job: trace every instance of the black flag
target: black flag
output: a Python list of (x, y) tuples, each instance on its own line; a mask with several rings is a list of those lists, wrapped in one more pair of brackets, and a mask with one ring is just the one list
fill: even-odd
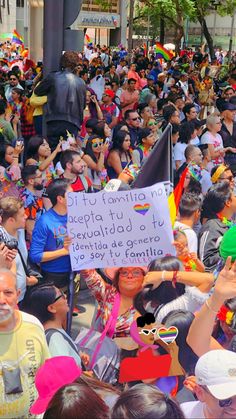
[(161, 182), (168, 182), (173, 183), (173, 174), (172, 153), (172, 149), (171, 136), (172, 128), (171, 124), (168, 124), (162, 135), (155, 145), (150, 155), (141, 168), (139, 173), (137, 177), (130, 187), (135, 188), (142, 188), (151, 186), (156, 183)]

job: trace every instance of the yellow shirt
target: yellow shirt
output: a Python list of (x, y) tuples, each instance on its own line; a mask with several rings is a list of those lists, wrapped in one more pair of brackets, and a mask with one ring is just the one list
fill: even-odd
[(30, 105), (34, 108), (33, 116), (39, 116), (43, 115), (43, 105), (47, 103), (47, 96), (38, 96), (33, 92), (31, 97), (30, 98)]
[[(0, 419), (25, 418), (30, 418), (29, 408), (37, 397), (37, 392), (34, 383), (36, 373), (39, 367), (44, 363), (46, 359), (50, 357), (44, 333), (43, 327), (39, 321), (33, 316), (23, 312), (19, 312), (20, 317), (20, 321), (14, 330), (7, 332), (0, 332)], [(16, 394), (6, 394), (3, 379), (3, 368), (10, 370), (20, 367), (21, 384), (24, 391)]]

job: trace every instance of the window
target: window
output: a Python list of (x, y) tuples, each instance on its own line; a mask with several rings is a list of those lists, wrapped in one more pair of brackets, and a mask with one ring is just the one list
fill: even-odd
[(16, 0), (16, 7), (18, 7), (23, 8), (24, 6), (24, 0)]

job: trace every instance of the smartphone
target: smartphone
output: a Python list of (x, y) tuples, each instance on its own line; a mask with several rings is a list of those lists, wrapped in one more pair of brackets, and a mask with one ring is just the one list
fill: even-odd
[(69, 149), (70, 147), (70, 143), (67, 141), (63, 141), (61, 145), (62, 147), (62, 151), (65, 151)]

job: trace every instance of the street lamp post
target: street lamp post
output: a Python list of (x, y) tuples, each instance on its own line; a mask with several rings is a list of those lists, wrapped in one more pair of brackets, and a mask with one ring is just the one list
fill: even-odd
[(230, 40), (229, 43), (229, 64), (231, 61), (232, 52), (233, 42), (234, 30), (235, 22), (235, 18), (236, 10), (233, 11), (233, 12), (231, 24)]
[[(60, 69), (60, 59), (63, 51), (70, 49), (78, 49), (84, 46), (78, 44), (82, 42), (79, 36), (81, 31), (70, 30), (70, 27), (78, 16), (82, 5), (82, 0), (44, 0), (44, 28), (43, 35), (44, 63), (44, 74), (45, 76), (52, 71), (56, 71)], [(75, 46), (76, 43), (77, 48)]]

